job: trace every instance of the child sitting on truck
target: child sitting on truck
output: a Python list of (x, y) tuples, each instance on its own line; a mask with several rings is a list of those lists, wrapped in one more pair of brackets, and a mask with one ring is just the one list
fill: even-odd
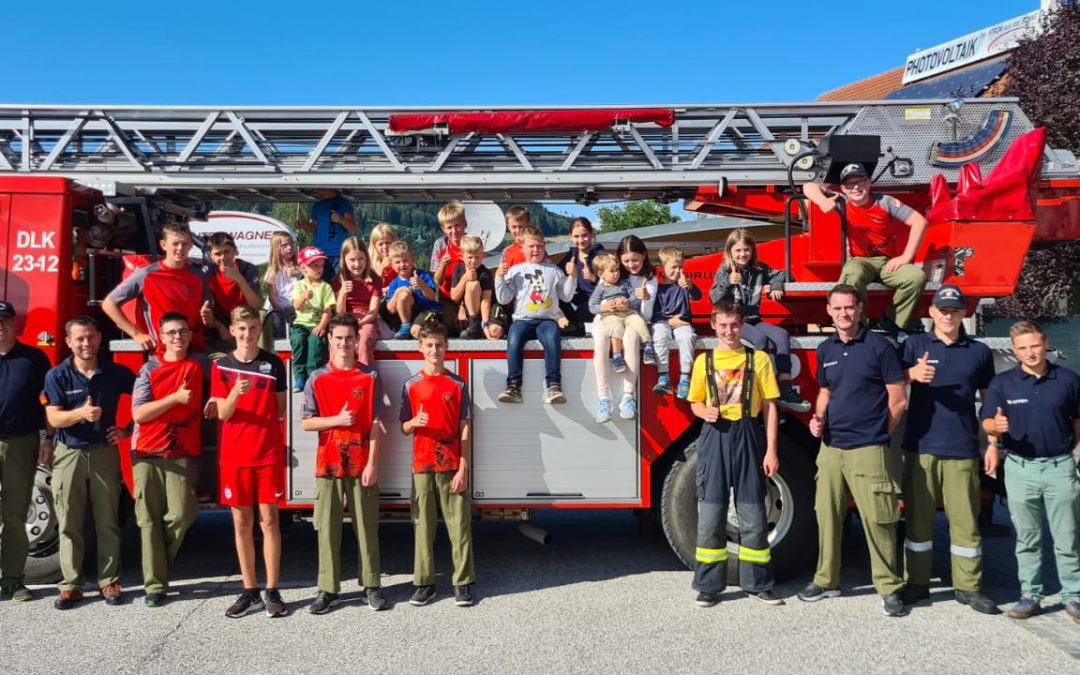
[(396, 315), (401, 324), (393, 339), (407, 339), (410, 335), (417, 337), (421, 325), (439, 317), (440, 307), (438, 301), (435, 281), (429, 272), (415, 269), (413, 256), (407, 242), (400, 240), (391, 245), (389, 253), (392, 265), (397, 275), (386, 288), (387, 307), (389, 312)]
[(595, 243), (593, 226), (587, 217), (576, 217), (570, 223), (570, 234), (572, 246), (557, 264), (569, 273), (569, 265), (576, 267), (577, 281), (577, 288), (573, 297), (568, 303), (563, 303), (562, 311), (572, 324), (567, 333), (580, 335), (584, 334), (584, 326), (593, 322), (594, 314), (589, 307), (590, 298), (597, 282), (597, 277), (593, 271), (593, 263), (596, 257), (605, 251), (602, 245)]
[(459, 337), (470, 339), (501, 339), (505, 334), (505, 319), (501, 320), (493, 315), (494, 280), (490, 272), (483, 264), (484, 247), (481, 238), (475, 235), (467, 235), (462, 238), (460, 247), (462, 260), (453, 268), (451, 288), (451, 300), (459, 306), (458, 321), (466, 324)]
[(713, 285), (710, 292), (710, 301), (715, 305), (722, 300), (733, 300), (742, 305), (745, 316), (741, 335), (751, 343), (755, 349), (763, 352), (771, 341), (777, 350), (774, 359), (776, 372), (781, 394), (776, 403), (780, 406), (799, 413), (808, 412), (811, 406), (792, 387), (790, 339), (788, 332), (780, 326), (761, 321), (760, 304), (764, 297), (779, 301), (783, 295), (782, 284), (789, 281), (784, 271), (776, 271), (758, 259), (755, 240), (748, 230), (740, 228), (731, 232), (726, 241), (725, 256), (716, 272)]
[(430, 263), (432, 274), (439, 292), (439, 299), (442, 320), (447, 329), (456, 328), (457, 317), (461, 302), (452, 298), (452, 276), (454, 269), (462, 259), (460, 244), (468, 225), (463, 204), (451, 200), (438, 211), (438, 219), (444, 236), (437, 239), (433, 245)]
[[(610, 343), (615, 372), (623, 373), (627, 368), (623, 353), (623, 341), (622, 337), (627, 330), (634, 330), (644, 343), (651, 343), (652, 338), (647, 325), (640, 313), (641, 301), (635, 296), (628, 280), (620, 278), (620, 270), (618, 262), (613, 254), (603, 253), (594, 258), (593, 267), (598, 279), (589, 301), (589, 311), (600, 318), (610, 336)], [(606, 352), (608, 348), (607, 340), (597, 341), (594, 349)]]
[(382, 282), (370, 267), (363, 242), (357, 237), (350, 237), (343, 242), (339, 267), (340, 273), (336, 276), (332, 285), (337, 295), (335, 313), (355, 316), (358, 320), (359, 332), (356, 348), (359, 361), (366, 366), (373, 367), (379, 307), (382, 295)]
[(687, 278), (683, 271), (684, 256), (681, 250), (673, 247), (667, 247), (660, 249), (659, 254), (665, 282), (659, 284), (652, 322), (653, 340), (657, 358), (658, 380), (653, 389), (654, 393), (666, 396), (672, 393), (669, 371), (670, 348), (672, 340), (679, 346), (680, 377), (676, 393), (678, 398), (686, 400), (690, 385), (690, 373), (694, 357), (694, 332), (691, 322), (690, 301), (702, 299), (701, 290)]
[(322, 280), (326, 256), (318, 247), (309, 246), (300, 251), (298, 259), (304, 277), (295, 284), (291, 301), (296, 313), (290, 332), (295, 393), (302, 392), (308, 375), (324, 363), (327, 356), (325, 336), (327, 326), (335, 306), (335, 298), (330, 284)]
[(539, 229), (528, 226), (523, 233), (523, 249), (527, 260), (508, 269), (505, 256), (497, 269), (495, 282), (496, 300), (501, 303), (515, 302), (512, 322), (509, 328), (507, 352), (508, 364), (507, 387), (498, 397), (501, 402), (522, 403), (523, 352), (526, 340), (538, 339), (543, 347), (547, 389), (544, 399), (547, 404), (564, 403), (566, 398), (561, 385), (561, 338), (559, 300), (570, 300), (576, 284), (576, 275), (567, 276), (555, 265), (547, 261), (544, 238)]
[[(622, 277), (629, 281), (634, 297), (641, 302), (641, 313), (643, 318), (652, 316), (657, 286), (654, 269), (648, 260), (648, 248), (638, 236), (629, 235), (620, 240), (616, 252)], [(619, 416), (624, 419), (634, 419), (636, 415), (636, 389), (640, 362), (651, 366), (656, 363), (655, 352), (651, 343), (646, 344), (643, 354), (639, 354), (640, 337), (634, 330), (626, 330), (622, 336), (624, 343), (624, 357), (628, 373), (623, 379), (623, 394), (618, 404)], [(610, 366), (607, 350), (594, 350), (593, 363), (596, 375), (598, 399), (596, 417), (597, 423), (604, 423), (610, 420), (613, 408), (609, 382), (609, 370)], [(598, 316), (591, 325), (595, 344), (605, 344), (610, 336), (603, 322)]]

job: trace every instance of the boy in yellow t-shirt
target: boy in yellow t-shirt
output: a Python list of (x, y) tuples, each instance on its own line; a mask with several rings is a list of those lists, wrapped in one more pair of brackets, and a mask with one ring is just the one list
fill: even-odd
[[(775, 476), (779, 467), (777, 451), (778, 418), (775, 400), (780, 394), (768, 353), (746, 349), (740, 341), (743, 318), (741, 306), (725, 299), (715, 306), (709, 321), (719, 341), (717, 349), (698, 356), (693, 365), (688, 400), (695, 415), (704, 421), (697, 443), (700, 480), (696, 561), (693, 588), (699, 592), (695, 603), (703, 607), (715, 606), (726, 584), (727, 542), (726, 534), (729, 494), (733, 488), (740, 531), (738, 552), (740, 585), (750, 596), (770, 605), (784, 604), (772, 591), (773, 583), (765, 506), (766, 487), (765, 476)], [(764, 411), (765, 439), (757, 415)]]

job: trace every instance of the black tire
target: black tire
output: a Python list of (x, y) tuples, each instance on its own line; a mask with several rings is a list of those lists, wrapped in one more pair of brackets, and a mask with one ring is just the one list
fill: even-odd
[[(780, 473), (769, 481), (768, 515), (773, 568), (776, 578), (780, 580), (796, 576), (817, 559), (817, 530), (813, 499), (815, 469), (806, 442), (782, 431), (780, 438)], [(677, 459), (665, 477), (661, 499), (661, 521), (664, 532), (675, 555), (689, 568), (694, 567), (697, 520), (697, 491), (696, 487), (697, 455), (696, 443), (692, 443), (684, 452), (685, 459)], [(729, 583), (737, 582), (738, 566), (729, 562), (728, 569)], [(729, 520), (729, 539), (737, 540), (737, 527)]]

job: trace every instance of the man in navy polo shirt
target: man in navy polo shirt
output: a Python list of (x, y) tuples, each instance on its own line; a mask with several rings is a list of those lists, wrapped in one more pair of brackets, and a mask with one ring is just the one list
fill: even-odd
[[(901, 360), (911, 384), (907, 422), (902, 446), (905, 451), (903, 490), (906, 510), (905, 564), (907, 584), (899, 596), (906, 605), (928, 598), (933, 554), (934, 523), (938, 502), (943, 501), (950, 528), (952, 580), (957, 601), (985, 614), (1000, 614), (996, 605), (982, 594), (981, 539), (978, 526), (980, 502), (978, 423), (975, 410), (975, 394), (981, 391), (982, 397), (994, 376), (993, 358), (988, 346), (968, 338), (962, 329), (965, 308), (963, 294), (957, 286), (945, 285), (936, 292), (929, 312), (934, 324), (933, 332), (909, 336), (901, 350)], [(999, 459), (996, 446), (991, 445), (986, 452), (986, 474), (995, 475)]]
[(862, 327), (858, 321), (863, 308), (857, 288), (839, 283), (828, 294), (827, 309), (837, 331), (817, 348), (817, 378), (820, 389), (810, 427), (812, 435), (824, 438), (818, 455), (815, 506), (819, 529), (819, 557), (814, 580), (798, 593), (799, 600), (814, 601), (840, 595), (839, 581), (842, 528), (848, 508), (848, 493), (855, 499), (869, 548), (874, 586), (881, 596), (886, 616), (902, 616), (908, 613), (897, 593), (903, 586), (897, 562), (895, 525), (900, 516), (889, 466), (889, 436), (898, 424), (907, 404), (905, 375), (893, 346), (883, 337)]
[(119, 453), (116, 444), (130, 433), (116, 426), (116, 415), (121, 395), (132, 393), (135, 375), (125, 367), (98, 359), (102, 336), (96, 321), (88, 316), (76, 316), (65, 325), (66, 341), (72, 355), (47, 373), (41, 398), (49, 424), (56, 429), (56, 447), (53, 465), (53, 486), (60, 533), (60, 559), (62, 578), (54, 605), (58, 609), (71, 609), (82, 599), (85, 514), (88, 500), (93, 513), (97, 542), (97, 566), (99, 593), (108, 605), (121, 604), (121, 588), (119, 583), (121, 538), (118, 512), (122, 481)]
[(37, 464), (49, 465), (52, 455), (51, 438), (42, 443), (40, 432), (47, 427), (39, 398), (42, 386), (50, 364), (43, 351), (16, 340), (15, 308), (7, 301), (0, 301), (0, 492), (4, 496), (0, 501), (3, 527), (0, 536), (0, 600), (27, 601), (34, 597), (23, 583), (26, 557), (29, 549), (26, 522), (33, 490)]
[(1067, 613), (1080, 624), (1080, 541), (1077, 536), (1080, 517), (1080, 482), (1073, 453), (1080, 430), (1080, 376), (1068, 369), (1048, 362), (1046, 357), (1049, 344), (1041, 326), (1033, 321), (1019, 321), (1010, 327), (1011, 346), (1021, 365), (996, 376), (990, 385), (980, 413), (984, 432), (1000, 436), (1006, 449), (1005, 480), (1011, 517), (1016, 533), (1016, 553), (1022, 597), (1008, 613), (1011, 618), (1024, 619), (1041, 613), (1044, 594), (1041, 572), (1042, 556), (1042, 522), (1044, 513), (1049, 523), (1061, 586), (1061, 598)]

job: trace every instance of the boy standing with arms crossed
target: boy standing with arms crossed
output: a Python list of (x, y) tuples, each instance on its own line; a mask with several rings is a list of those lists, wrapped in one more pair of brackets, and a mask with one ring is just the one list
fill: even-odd
[(400, 419), (403, 434), (413, 434), (413, 485), (411, 509), (415, 535), (414, 592), (409, 603), (417, 607), (429, 604), (435, 597), (434, 541), (436, 533), (438, 510), (442, 512), (451, 544), (454, 570), (453, 579), (456, 606), (473, 605), (471, 586), (475, 580), (471, 532), (471, 508), (468, 490), (471, 453), (470, 431), (471, 401), (462, 379), (445, 369), (444, 360), (448, 342), (445, 330), (440, 324), (426, 324), (419, 331), (419, 349), (426, 365), (403, 385)]
[(344, 507), (348, 503), (360, 555), (360, 577), (369, 607), (375, 611), (386, 609), (387, 603), (381, 591), (380, 577), (381, 569), (378, 536), (379, 491), (377, 483), (383, 427), (378, 418), (381, 413), (383, 396), (377, 372), (357, 362), (356, 350), (359, 328), (357, 319), (351, 315), (336, 315), (329, 323), (331, 358), (328, 364), (311, 374), (306, 386), (302, 414), (302, 428), (320, 433), (316, 459), (316, 495), (314, 519), (319, 548), (318, 593), (309, 610), (312, 614), (323, 615), (339, 603), (341, 569), (340, 552)]
[[(261, 324), (258, 310), (242, 304), (231, 311), (229, 331), (236, 343), (236, 349), (212, 365), (211, 400), (215, 403), (221, 423), (220, 440), (220, 467), (221, 503), (231, 507), (239, 565), (245, 590), (225, 613), (228, 618), (236, 618), (265, 609), (270, 618), (284, 616), (288, 611), (278, 589), (281, 548), (278, 505), (285, 493), (284, 475), (285, 457), (281, 426), (286, 408), (287, 374), (280, 358), (258, 347)], [(266, 593), (265, 604), (259, 590), (255, 566), (256, 558), (253, 529), (255, 515), (252, 503), (259, 506), (259, 519), (263, 535), (263, 554), (266, 571)]]
[(175, 560), (187, 530), (194, 521), (198, 511), (195, 490), (198, 457), (201, 452), (201, 416), (204, 385), (209, 364), (202, 355), (189, 353), (193, 332), (186, 317), (178, 312), (168, 312), (162, 316), (158, 330), (164, 346), (160, 357), (154, 356), (142, 367), (135, 383), (132, 398), (133, 417), (135, 424), (132, 441), (136, 520), (140, 531), (146, 607), (158, 607), (165, 603), (168, 586), (167, 567)]

